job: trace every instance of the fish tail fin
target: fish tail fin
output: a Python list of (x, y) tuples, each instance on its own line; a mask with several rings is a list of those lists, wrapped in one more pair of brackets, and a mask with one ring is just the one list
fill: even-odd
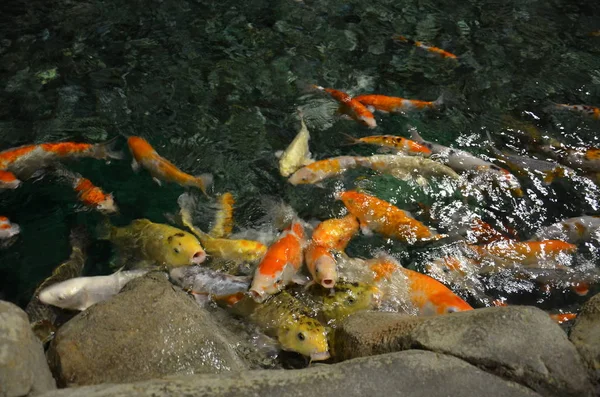
[(116, 136), (108, 141), (94, 145), (95, 156), (96, 158), (109, 160), (110, 159), (120, 160), (124, 158), (124, 153), (120, 150), (116, 149), (117, 144), (120, 137)]
[(207, 191), (212, 186), (213, 182), (213, 178), (212, 174), (208, 173), (205, 173), (194, 177), (194, 186), (198, 187), (203, 193), (205, 196), (210, 198), (210, 196)]
[(446, 107), (452, 106), (457, 103), (457, 99), (455, 95), (449, 91), (445, 90), (439, 95), (437, 99), (433, 101), (434, 108), (439, 108), (443, 106)]
[(407, 125), (409, 131), (411, 135), (411, 139), (416, 142), (422, 144), (425, 142), (425, 141), (418, 132), (416, 127), (412, 125)]
[(359, 144), (361, 143), (360, 139), (354, 137), (348, 134), (342, 132), (341, 135), (345, 137), (345, 141), (341, 144), (344, 146), (349, 146)]
[(100, 223), (98, 225), (96, 229), (97, 238), (100, 240), (108, 240), (112, 237), (113, 231), (113, 226), (110, 222), (108, 218), (109, 217), (104, 217)]
[(180, 208), (180, 210), (178, 214), (179, 218), (176, 223), (180, 223), (187, 228), (201, 240), (201, 241), (213, 238), (195, 226), (193, 225), (192, 212), (196, 208), (197, 202), (196, 198), (187, 192), (180, 195), (177, 201)]

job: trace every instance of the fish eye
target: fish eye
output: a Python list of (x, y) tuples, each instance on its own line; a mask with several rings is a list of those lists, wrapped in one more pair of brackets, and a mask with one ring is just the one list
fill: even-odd
[(347, 300), (347, 303), (351, 305), (355, 303), (356, 301), (353, 297), (349, 297)]
[(318, 274), (319, 274), (319, 270), (318, 266), (315, 270), (315, 273)]
[(179, 254), (180, 253), (180, 249), (177, 247), (176, 247), (173, 249), (176, 254)]
[(299, 332), (297, 335), (298, 340), (303, 341), (304, 341), (306, 337), (305, 336), (302, 332)]
[(446, 274), (450, 272), (450, 269), (446, 267), (443, 267), (442, 269), (445, 274), (446, 272)]
[(448, 307), (446, 310), (447, 313), (454, 313), (460, 311), (455, 307)]

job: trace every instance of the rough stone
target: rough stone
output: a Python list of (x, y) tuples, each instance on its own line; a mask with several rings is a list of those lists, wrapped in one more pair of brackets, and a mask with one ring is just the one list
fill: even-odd
[(395, 322), (392, 313), (360, 313), (346, 320), (336, 332), (364, 346), (354, 346), (354, 351), (340, 342), (336, 342), (335, 353), (341, 358), (356, 357), (359, 353), (374, 354), (405, 349), (423, 349), (455, 356), (498, 376), (518, 382), (546, 396), (589, 396), (593, 394), (591, 384), (587, 377), (585, 368), (576, 350), (560, 327), (544, 312), (534, 307), (514, 306), (508, 307), (480, 309), (443, 316), (418, 319), (397, 315)]
[(219, 327), (208, 313), (184, 292), (170, 283), (164, 273), (154, 272), (127, 284), (120, 293), (111, 299), (94, 305), (78, 315), (60, 328), (48, 351), (48, 360), (60, 386), (64, 386), (130, 382), (177, 374), (215, 373), (247, 369), (245, 363), (237, 355), (228, 338), (228, 333)]
[(570, 339), (576, 347), (584, 361), (587, 364), (591, 380), (596, 384), (597, 394), (600, 394), (600, 303), (600, 293), (593, 297), (582, 307), (570, 332)]
[(25, 312), (12, 303), (0, 301), (0, 397), (13, 397), (40, 394), (57, 388), (45, 358), (42, 345), (31, 330), (28, 318)]
[(92, 397), (151, 396), (155, 397), (177, 395), (223, 397), (227, 396), (288, 397), (317, 395), (321, 397), (336, 396), (392, 396), (415, 397), (459, 396), (464, 397), (506, 397), (540, 397), (535, 392), (513, 382), (503, 380), (454, 357), (423, 351), (413, 350), (356, 359), (333, 365), (320, 365), (298, 370), (271, 370), (249, 371), (238, 374), (201, 375), (182, 377), (173, 377), (126, 385), (102, 385), (62, 390), (48, 394), (43, 397), (62, 397), (81, 396)]

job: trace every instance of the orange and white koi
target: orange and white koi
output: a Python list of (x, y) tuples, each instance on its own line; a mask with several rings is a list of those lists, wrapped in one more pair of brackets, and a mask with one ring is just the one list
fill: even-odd
[(253, 299), (258, 302), (264, 301), (267, 297), (280, 291), (287, 285), (293, 281), (303, 262), (304, 228), (301, 223), (297, 221), (293, 221), (291, 225), (282, 232), (278, 240), (271, 245), (256, 269), (252, 283), (249, 292)]
[(551, 107), (558, 110), (565, 110), (585, 115), (592, 118), (596, 120), (600, 120), (600, 108), (598, 107), (586, 105), (557, 104), (555, 104)]
[(565, 241), (569, 243), (576, 244), (590, 239), (594, 236), (600, 238), (599, 230), (600, 230), (600, 216), (580, 216), (582, 217), (569, 218), (542, 228), (535, 233), (531, 240), (538, 240), (556, 239)]
[(216, 214), (213, 228), (209, 233), (212, 237), (219, 238), (227, 238), (232, 234), (234, 220), (233, 219), (233, 212), (235, 200), (232, 194), (227, 192), (219, 196), (218, 203), (219, 208)]
[(295, 172), (288, 178), (288, 182), (293, 185), (304, 184), (316, 184), (328, 178), (338, 176), (350, 169), (357, 168), (361, 164), (357, 161), (357, 157), (349, 156), (339, 156), (313, 162), (301, 168)]
[(375, 128), (377, 125), (373, 114), (367, 108), (364, 104), (356, 100), (346, 93), (335, 89), (320, 87), (322, 86), (312, 85), (312, 88), (317, 90), (326, 92), (333, 98), (340, 103), (340, 113), (344, 114), (364, 125), (370, 128)]
[(482, 257), (489, 256), (501, 262), (514, 262), (525, 266), (538, 265), (541, 260), (556, 260), (559, 255), (570, 254), (574, 253), (577, 249), (576, 245), (559, 240), (527, 241), (502, 240), (483, 245), (469, 245), (469, 248)]
[(433, 230), (411, 216), (411, 214), (398, 208), (390, 203), (373, 196), (355, 191), (346, 191), (338, 194), (336, 198), (342, 201), (351, 214), (358, 218), (362, 231), (368, 233), (372, 231), (387, 237), (396, 239), (409, 244), (440, 239), (448, 236), (438, 234)]
[(366, 144), (389, 148), (411, 155), (419, 155), (427, 157), (431, 154), (431, 150), (425, 146), (412, 140), (399, 136), (392, 135), (370, 136), (359, 138), (355, 138), (346, 134), (351, 144)]
[[(113, 147), (116, 141), (116, 138), (109, 141), (97, 144), (79, 143), (70, 142), (48, 143), (33, 145), (28, 145), (10, 149), (0, 152), (0, 170), (5, 172), (2, 176), (10, 181), (14, 181), (13, 176), (22, 180), (27, 179), (43, 168), (59, 160), (77, 158), (91, 158), (107, 160), (112, 159), (122, 159), (122, 153), (114, 151)], [(9, 176), (6, 172), (14, 174)]]
[(472, 307), (448, 288), (438, 281), (424, 274), (402, 267), (396, 260), (389, 256), (385, 255), (375, 259), (367, 261), (368, 265), (375, 274), (375, 281), (388, 280), (398, 273), (402, 275), (406, 278), (408, 286), (409, 298), (412, 303), (418, 310), (420, 315), (439, 315), (462, 311), (472, 310)]
[(159, 155), (149, 143), (145, 139), (136, 136), (128, 137), (128, 145), (133, 157), (132, 166), (135, 172), (141, 167), (145, 168), (152, 176), (154, 181), (161, 186), (161, 181), (173, 182), (185, 187), (195, 187), (201, 190), (207, 196), (207, 188), (212, 182), (212, 175), (206, 174), (195, 176), (190, 175), (182, 171), (169, 161)]
[(4, 216), (0, 216), (0, 239), (3, 240), (9, 239), (19, 234), (20, 233), (20, 229), (19, 225), (10, 221), (8, 217)]
[(443, 58), (452, 59), (457, 59), (456, 55), (437, 47), (427, 45), (420, 41), (416, 41), (408, 38), (402, 35), (393, 35), (393, 39), (403, 43), (407, 43), (422, 49), (428, 52), (439, 56)]
[(353, 98), (366, 106), (368, 110), (372, 111), (376, 110), (385, 113), (401, 113), (411, 111), (415, 111), (440, 108), (439, 107), (444, 103), (443, 96), (438, 97), (435, 101), (427, 101), (417, 100), (374, 94), (370, 94), (366, 95), (360, 95)]
[(0, 171), (0, 189), (14, 189), (18, 188), (21, 184), (22, 183), (12, 172), (6, 171)]
[(552, 144), (548, 145), (539, 146), (538, 149), (560, 163), (565, 164), (573, 168), (578, 168), (585, 171), (596, 172), (600, 172), (600, 148), (570, 147), (558, 142), (553, 142)]
[(79, 201), (87, 207), (98, 210), (100, 213), (110, 214), (118, 212), (118, 208), (111, 193), (106, 193), (100, 188), (94, 185), (90, 180), (75, 172), (73, 172), (63, 167), (56, 167), (53, 171), (54, 174), (65, 180), (72, 185), (74, 190), (77, 194)]
[(361, 166), (383, 173), (388, 173), (399, 179), (408, 180), (415, 179), (423, 184), (427, 183), (423, 179), (426, 177), (449, 177), (453, 179), (458, 179), (459, 175), (451, 168), (434, 160), (417, 156), (409, 156), (398, 154), (382, 154), (355, 158), (356, 162)]
[(333, 288), (338, 280), (337, 268), (337, 264), (332, 251), (343, 251), (352, 237), (358, 232), (359, 224), (356, 218), (351, 214), (341, 218), (334, 218), (323, 221), (313, 231), (312, 238), (305, 252), (305, 259), (307, 267), (313, 279), (313, 282), (321, 285), (325, 288)]

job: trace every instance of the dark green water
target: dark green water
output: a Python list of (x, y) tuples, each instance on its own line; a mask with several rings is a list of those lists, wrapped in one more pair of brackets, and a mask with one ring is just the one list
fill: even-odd
[[(378, 115), (377, 133), (407, 135), (407, 124), (416, 125), (425, 138), (467, 149), (475, 153), (487, 153), (483, 143), (488, 131), (502, 149), (503, 144), (524, 147), (505, 133), (520, 121), (569, 144), (598, 145), (599, 122), (571, 114), (544, 112), (550, 102), (600, 105), (600, 37), (587, 36), (600, 28), (599, 10), (588, 2), (546, 1), (296, 1), (292, 0), (231, 2), (225, 1), (12, 1), (0, 7), (0, 148), (59, 140), (96, 142), (116, 136), (142, 135), (163, 155), (191, 174), (214, 173), (216, 193), (231, 191), (237, 198), (236, 220), (239, 227), (252, 227), (263, 214), (260, 204), (263, 196), (274, 196), (289, 202), (305, 218), (324, 218), (339, 214), (342, 205), (331, 198), (334, 188), (355, 186), (352, 177), (326, 184), (326, 188), (290, 186), (279, 174), (274, 152), (285, 148), (297, 131), (296, 107), (304, 106), (311, 135), (311, 150), (319, 159), (341, 154), (371, 153), (372, 149), (343, 146), (341, 132), (360, 137), (373, 133), (355, 122), (334, 118), (331, 102), (302, 90), (308, 82), (344, 90), (351, 94), (374, 93), (432, 101), (445, 91), (453, 101), (444, 111), (401, 115)], [(86, 223), (92, 231), (100, 215), (78, 211), (72, 189), (45, 178), (25, 183), (19, 190), (0, 192), (0, 212), (23, 227), (18, 242), (0, 254), (0, 276), (3, 298), (25, 305), (38, 282), (69, 254), (68, 235), (73, 224)], [(494, 216), (526, 237), (538, 227), (567, 217), (599, 214), (598, 189), (566, 182), (547, 188), (525, 178), (526, 197), (518, 201), (504, 196), (473, 203), (474, 210)], [(176, 211), (176, 199), (183, 189), (173, 185), (158, 187), (146, 173), (133, 174), (128, 159), (110, 164), (89, 160), (67, 164), (109, 192), (113, 192), (122, 214), (112, 220), (120, 225), (140, 216), (164, 223), (164, 213)], [(406, 209), (416, 211), (418, 202), (453, 202), (450, 198), (428, 195), (389, 178), (370, 175), (369, 187), (384, 199), (396, 199)], [(390, 38), (396, 32), (439, 46), (460, 56), (460, 63), (432, 57), (412, 47), (395, 43)], [(420, 256), (405, 247), (360, 236), (350, 248), (350, 253), (366, 255), (383, 245), (409, 263)], [(107, 245), (97, 243), (88, 274), (107, 273)], [(564, 306), (579, 301), (570, 294), (553, 299), (547, 306)], [(35, 74), (55, 68), (59, 76), (45, 84)], [(596, 263), (595, 245), (583, 246), (583, 259)], [(535, 295), (521, 298), (524, 303), (539, 299)]]

